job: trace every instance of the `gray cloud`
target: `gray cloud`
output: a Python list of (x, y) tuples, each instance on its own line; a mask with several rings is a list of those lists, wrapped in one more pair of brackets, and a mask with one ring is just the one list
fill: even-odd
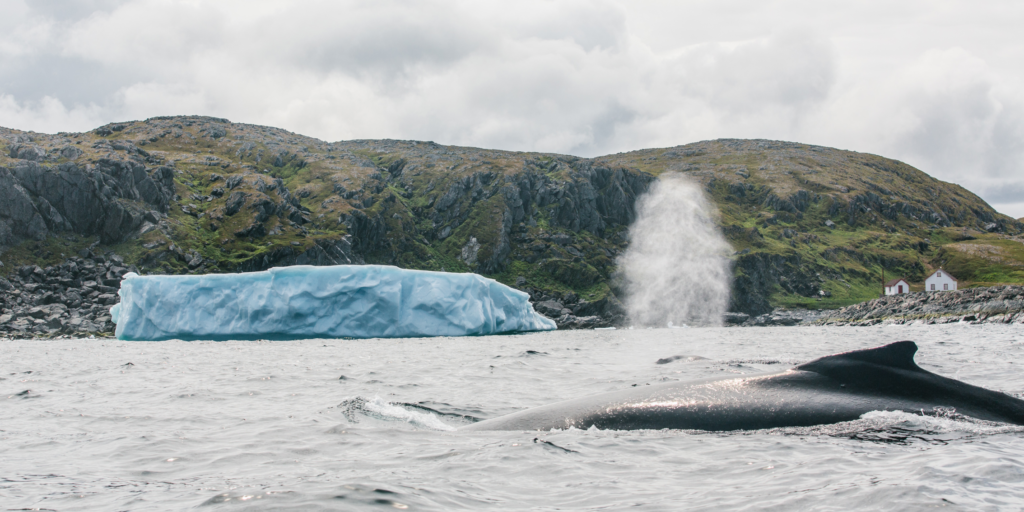
[[(259, 61), (276, 60), (281, 67), (315, 71), (324, 74), (339, 73), (365, 79), (391, 81), (426, 72), (432, 72), (463, 59), (493, 44), (495, 37), (486, 33), (477, 21), (455, 5), (441, 2), (423, 2), (415, 9), (404, 8), (408, 2), (389, 1), (346, 5), (335, 2), (315, 2), (304, 5), (304, 9), (261, 20), (232, 34), (236, 41), (244, 41), (247, 58), (256, 65)], [(311, 17), (306, 14), (307, 9), (318, 14)], [(273, 37), (281, 33), (285, 38)]]
[(134, 72), (130, 69), (111, 69), (77, 57), (68, 57), (51, 54), (20, 56), (0, 58), (0, 81), (3, 85), (2, 93), (12, 95), (22, 101), (37, 102), (45, 97), (58, 98), (68, 105), (95, 103), (107, 103), (127, 83), (134, 83), (145, 78), (145, 74)]
[(685, 93), (705, 97), (716, 106), (732, 112), (758, 110), (772, 105), (799, 106), (820, 102), (827, 96), (835, 81), (835, 61), (830, 42), (816, 33), (805, 31), (789, 31), (773, 35), (762, 41), (754, 41), (729, 47), (721, 44), (702, 46), (680, 56), (680, 86)]
[(591, 135), (590, 142), (579, 145), (573, 148), (572, 153), (590, 153), (597, 154), (613, 140), (621, 127), (635, 120), (639, 116), (637, 112), (615, 102), (610, 102), (589, 124)]
[(753, 137), (804, 141), (900, 158), (941, 179), (961, 183), (1014, 216), (1024, 216), (1024, 200), (1013, 199), (1023, 186), (1024, 72), (1019, 65), (1024, 46), (1015, 32), (1024, 22), (1024, 8), (1010, 3), (989, 7), (955, 1), (934, 12), (926, 0), (912, 0), (896, 9), (882, 0), (826, 8), (810, 0), (667, 3), (636, 1), (527, 0), (503, 5), (465, 0), (308, 1), (296, 4), (251, 0), (193, 3), (144, 0), (60, 2), (8, 1), (0, 25), (0, 125), (44, 131), (85, 130), (110, 121), (173, 114), (205, 114), (282, 127), (328, 140), (376, 137), (427, 139), (452, 144), (592, 155), (722, 137)]
[(981, 191), (982, 195), (994, 203), (1001, 204), (1024, 203), (1024, 183), (1016, 182), (987, 187)]
[(609, 1), (568, 1), (533, 5), (526, 16), (519, 17), (509, 26), (509, 35), (517, 39), (526, 38), (534, 38), (542, 40), (559, 40), (570, 41), (586, 52), (599, 51), (616, 51), (626, 45), (629, 34), (626, 21), (627, 11), (621, 6)]
[(109, 12), (121, 6), (130, 2), (130, 0), (32, 0), (24, 3), (33, 14), (58, 21), (66, 21), (79, 20), (100, 13)]

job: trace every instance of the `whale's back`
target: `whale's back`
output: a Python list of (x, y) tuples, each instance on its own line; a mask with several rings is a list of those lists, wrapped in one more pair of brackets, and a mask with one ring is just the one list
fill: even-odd
[(953, 409), (962, 414), (985, 420), (1024, 424), (1024, 402), (1011, 396), (936, 375), (918, 367), (912, 358), (918, 349), (913, 342), (898, 342), (886, 346), (824, 357), (780, 373), (756, 376), (671, 383), (613, 392), (556, 403), (522, 411), (469, 426), (468, 430), (541, 430), (596, 427), (604, 430), (661, 429), (734, 430), (816, 425), (853, 420), (870, 411), (887, 410), (935, 414)]

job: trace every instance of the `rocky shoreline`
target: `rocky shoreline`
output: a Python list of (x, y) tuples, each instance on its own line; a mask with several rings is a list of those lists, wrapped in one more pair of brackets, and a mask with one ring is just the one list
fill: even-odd
[[(81, 337), (113, 335), (115, 325), (111, 322), (109, 308), (119, 301), (118, 292), (121, 279), (127, 272), (139, 272), (133, 265), (126, 265), (122, 257), (113, 253), (103, 254), (86, 249), (61, 264), (43, 268), (32, 265), (19, 267), (6, 278), (0, 277), (0, 336), (20, 338), (70, 336)], [(728, 327), (751, 327), (813, 325), (842, 326), (867, 326), (883, 324), (937, 324), (958, 322), (1024, 324), (1024, 286), (1009, 285), (944, 292), (921, 292), (885, 297), (835, 310), (824, 311), (779, 309), (757, 316), (734, 312), (726, 313), (723, 324)], [(590, 303), (573, 295), (557, 296), (526, 288), (536, 311), (555, 320), (559, 329), (587, 329), (608, 327), (625, 322), (625, 308), (612, 296)]]
[(815, 322), (827, 314), (828, 310), (816, 310), (794, 309), (777, 308), (771, 312), (755, 316), (748, 315), (744, 313), (730, 312), (725, 314), (724, 323), (725, 327), (757, 327), (780, 326), (791, 326)]
[(33, 265), (19, 267), (6, 278), (0, 277), (0, 334), (18, 337), (52, 337), (60, 335), (83, 336), (111, 336), (115, 328), (108, 309), (119, 301), (117, 294), (122, 276), (131, 271), (138, 271), (132, 266), (126, 266), (122, 258), (114, 253), (98, 254), (85, 249), (76, 257), (67, 259), (64, 263), (44, 268)]
[(849, 326), (867, 326), (883, 324), (938, 324), (963, 322), (974, 323), (1024, 324), (1024, 286), (1007, 285), (942, 292), (919, 292), (889, 296), (831, 311), (813, 323), (818, 325)]
[[(123, 258), (114, 253), (100, 254), (84, 249), (79, 256), (67, 259), (64, 263), (44, 268), (33, 265), (19, 267), (6, 278), (0, 276), (0, 336), (20, 338), (70, 336), (80, 337), (97, 336), (112, 336), (116, 326), (111, 320), (109, 308), (119, 301), (118, 291), (122, 277), (129, 272), (141, 273), (135, 266), (125, 264)], [(527, 288), (531, 301), (538, 312), (555, 320), (559, 329), (585, 329), (611, 326), (615, 320), (621, 321), (624, 317), (622, 306), (612, 297), (593, 302), (584, 301), (573, 294), (551, 296), (544, 292)]]

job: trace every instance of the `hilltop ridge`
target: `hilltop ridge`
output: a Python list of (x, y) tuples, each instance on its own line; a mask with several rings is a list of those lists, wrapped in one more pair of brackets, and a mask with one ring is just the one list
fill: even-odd
[(537, 307), (564, 326), (608, 325), (622, 320), (615, 260), (627, 244), (636, 201), (663, 172), (680, 172), (699, 182), (720, 211), (720, 226), (735, 250), (732, 310), (757, 315), (778, 307), (839, 307), (877, 296), (880, 270), (920, 282), (928, 270), (941, 264), (967, 283), (1024, 283), (1024, 223), (996, 212), (977, 196), (958, 185), (942, 182), (904, 163), (874, 155), (789, 142), (725, 139), (590, 158), (553, 154), (458, 147), (418, 141), (370, 140), (327, 142), (279, 129), (198, 116), (179, 116), (109, 124), (86, 133), (41, 134), (0, 128), (0, 274), (27, 263), (46, 267), (79, 253), (117, 253), (144, 274), (246, 271), (291, 264), (384, 263), (406, 268), (477, 272), (529, 292)]

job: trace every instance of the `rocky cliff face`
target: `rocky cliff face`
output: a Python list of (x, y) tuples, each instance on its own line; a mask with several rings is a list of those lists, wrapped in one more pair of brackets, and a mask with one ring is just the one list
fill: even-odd
[[(32, 161), (20, 162), (5, 171), (18, 186), (14, 193), (19, 204), (32, 203), (34, 211), (21, 213), (20, 218), (0, 213), (0, 222), (6, 222), (13, 233), (15, 227), (26, 226), (25, 236), (38, 240), (43, 239), (50, 233), (71, 232), (86, 236), (97, 235), (103, 244), (115, 244), (137, 235), (146, 221), (154, 225), (167, 208), (174, 196), (173, 171), (166, 167), (148, 168), (140, 162), (100, 159), (94, 164), (63, 163), (55, 166), (44, 166)], [(32, 222), (35, 217), (41, 218), (45, 226)], [(31, 218), (26, 225), (22, 221), (27, 217)]]
[(998, 214), (974, 195), (903, 164), (875, 156), (784, 142), (722, 140), (587, 159), (563, 155), (513, 152), (444, 146), (429, 142), (381, 140), (328, 143), (277, 129), (202, 117), (173, 117), (104, 126), (88, 133), (47, 135), (0, 128), (0, 255), (1, 275), (26, 265), (60, 269), (83, 248), (100, 255), (113, 251), (144, 273), (191, 273), (259, 270), (279, 265), (384, 263), (416, 269), (478, 272), (529, 292), (538, 308), (565, 328), (611, 325), (624, 320), (617, 288), (616, 259), (625, 247), (637, 200), (662, 172), (681, 172), (700, 182), (721, 212), (721, 227), (735, 250), (732, 310), (757, 317), (779, 307), (832, 307), (874, 296), (878, 272), (923, 275), (940, 248), (970, 230), (976, 238), (1008, 236), (1024, 229), (1020, 222)]

